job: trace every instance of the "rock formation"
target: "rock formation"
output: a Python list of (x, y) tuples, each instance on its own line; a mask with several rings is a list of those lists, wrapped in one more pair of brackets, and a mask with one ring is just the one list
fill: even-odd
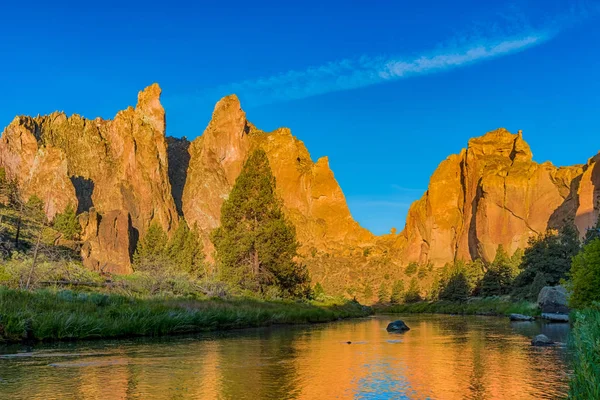
[[(79, 212), (87, 211), (91, 206), (103, 217), (90, 224), (97, 227), (92, 229), (85, 226), (83, 239), (87, 244), (85, 255), (104, 253), (104, 257), (116, 268), (108, 268), (119, 272), (131, 270), (128, 260), (129, 234), (122, 231), (127, 221), (131, 220), (131, 227), (142, 237), (151, 221), (157, 221), (167, 230), (177, 223), (176, 212), (168, 176), (167, 146), (165, 136), (165, 114), (159, 100), (161, 90), (155, 83), (139, 93), (137, 106), (119, 112), (113, 120), (89, 120), (77, 115), (67, 117), (63, 112), (35, 118), (18, 117), (5, 129), (0, 140), (0, 165), (5, 168), (8, 177), (15, 179), (21, 192), (25, 199), (34, 194), (44, 200), (47, 215), (50, 219), (70, 203), (76, 205)], [(113, 241), (123, 241), (107, 247), (109, 231), (121, 233), (114, 236)], [(119, 221), (116, 226), (104, 226), (108, 221)], [(99, 232), (104, 233), (104, 238), (92, 236)]]
[(428, 189), (422, 198), (413, 204), (408, 213), (406, 226), (394, 245), (402, 251), (404, 262), (413, 261), (438, 265), (457, 259), (470, 260), (481, 258), (488, 261), (493, 259), (498, 245), (502, 245), (510, 254), (517, 249), (526, 247), (529, 237), (574, 221), (580, 230), (595, 223), (598, 211), (598, 167), (593, 158), (587, 166), (557, 167), (548, 162), (540, 164), (533, 161), (530, 149), (520, 133), (512, 134), (504, 129), (499, 129), (468, 141), (468, 147), (459, 154), (451, 156), (441, 163), (431, 178)]
[(122, 273), (131, 273), (131, 257), (137, 242), (152, 221), (157, 221), (167, 232), (176, 227), (181, 215), (190, 226), (197, 225), (203, 237), (206, 253), (211, 253), (209, 234), (219, 223), (221, 205), (227, 197), (249, 154), (256, 148), (264, 149), (269, 159), (286, 214), (296, 226), (304, 260), (310, 268), (314, 280), (337, 292), (359, 289), (355, 282), (367, 283), (404, 278), (401, 267), (412, 261), (441, 265), (452, 260), (493, 259), (500, 243), (509, 253), (526, 246), (530, 236), (573, 222), (582, 234), (597, 221), (600, 205), (600, 154), (585, 165), (566, 167), (534, 162), (529, 147), (520, 135), (499, 129), (469, 141), (467, 148), (443, 161), (432, 176), (427, 192), (410, 207), (405, 228), (401, 233), (375, 237), (352, 218), (343, 194), (325, 157), (313, 162), (304, 144), (283, 127), (269, 133), (259, 130), (249, 122), (235, 95), (225, 97), (216, 104), (211, 120), (203, 134), (192, 141), (165, 137), (165, 113), (159, 99), (161, 90), (155, 83), (139, 93), (137, 106), (119, 112), (113, 120), (89, 119), (57, 112), (43, 117), (16, 117), (4, 131), (0, 140), (0, 163), (9, 178), (14, 179), (25, 200), (34, 194), (44, 201), (50, 220), (70, 203), (77, 206), (83, 231), (82, 255), (86, 266), (93, 269)]
[(232, 95), (224, 98), (217, 103), (211, 120), (203, 135), (193, 141), (190, 146), (190, 159), (186, 183), (183, 193), (183, 214), (190, 225), (196, 224), (205, 235), (219, 225), (220, 209), (241, 170), (246, 158), (253, 149), (260, 147), (266, 151), (276, 181), (278, 194), (282, 198), (287, 215), (296, 226), (298, 237), (304, 248), (340, 250), (347, 246), (371, 240), (373, 236), (352, 218), (342, 191), (329, 167), (327, 158), (322, 158), (314, 163), (303, 143), (293, 136), (287, 128), (281, 128), (269, 133), (258, 130), (247, 119), (236, 96)]

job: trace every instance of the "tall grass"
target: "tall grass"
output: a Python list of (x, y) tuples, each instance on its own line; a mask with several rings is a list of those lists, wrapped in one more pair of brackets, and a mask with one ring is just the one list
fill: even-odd
[(514, 313), (529, 315), (534, 315), (539, 314), (539, 310), (535, 304), (527, 301), (512, 301), (506, 297), (488, 297), (486, 298), (472, 298), (465, 302), (452, 302), (446, 301), (424, 302), (410, 303), (387, 306), (382, 306), (376, 307), (376, 312), (383, 313), (425, 313), (448, 314), (475, 315), (508, 315)]
[(598, 303), (594, 308), (576, 312), (574, 328), (571, 335), (570, 345), (573, 351), (573, 365), (574, 371), (570, 383), (569, 398), (579, 400), (600, 399), (600, 311)]
[(0, 287), (0, 340), (11, 342), (25, 340), (44, 341), (167, 335), (283, 324), (326, 322), (342, 318), (369, 316), (370, 309), (354, 302), (306, 303), (287, 301), (264, 301), (249, 299), (219, 300), (220, 299), (200, 300), (141, 298), (99, 293), (80, 293), (69, 291), (40, 290), (31, 292)]

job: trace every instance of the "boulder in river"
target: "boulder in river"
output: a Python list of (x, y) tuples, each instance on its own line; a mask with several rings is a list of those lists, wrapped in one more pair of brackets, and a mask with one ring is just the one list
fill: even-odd
[(547, 337), (546, 335), (542, 334), (538, 335), (532, 339), (531, 344), (534, 346), (551, 346), (555, 344), (552, 340)]
[(404, 332), (410, 330), (410, 329), (403, 321), (399, 320), (398, 320), (388, 324), (387, 329), (388, 332)]
[(542, 318), (549, 321), (554, 322), (561, 322), (568, 323), (569, 321), (569, 315), (567, 314), (553, 313), (542, 313)]
[(510, 313), (509, 318), (511, 321), (533, 321), (535, 318), (531, 316), (520, 314), (511, 314)]
[(562, 286), (545, 286), (540, 292), (538, 296), (538, 305), (541, 309), (542, 313), (551, 313), (568, 314), (570, 310), (567, 305), (568, 303), (568, 294), (566, 288)]

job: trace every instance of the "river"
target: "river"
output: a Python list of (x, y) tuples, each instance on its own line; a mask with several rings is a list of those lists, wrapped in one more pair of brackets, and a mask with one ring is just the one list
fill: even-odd
[[(533, 322), (510, 323), (506, 318), (491, 317), (428, 315), (389, 316), (388, 315), (309, 326), (286, 326), (167, 338), (64, 343), (26, 347), (21, 345), (0, 347), (0, 398), (5, 399), (272, 399), (530, 399), (563, 399), (568, 389), (568, 352), (565, 347), (539, 348), (530, 346), (530, 338), (540, 332), (559, 342), (567, 342), (568, 325)], [(391, 334), (385, 330), (387, 322), (402, 318), (412, 329), (404, 334)]]

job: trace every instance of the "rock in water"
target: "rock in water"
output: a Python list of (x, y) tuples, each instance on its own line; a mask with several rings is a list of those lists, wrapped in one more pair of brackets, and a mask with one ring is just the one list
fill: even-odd
[(551, 322), (563, 322), (568, 323), (569, 321), (569, 315), (567, 314), (553, 313), (542, 313), (542, 318)]
[(534, 317), (521, 314), (510, 314), (509, 319), (512, 321), (532, 321), (535, 319)]
[(410, 329), (403, 321), (399, 320), (389, 323), (386, 330), (389, 332), (404, 332), (410, 330)]
[(541, 309), (542, 313), (549, 313), (568, 314), (570, 310), (567, 305), (568, 303), (568, 297), (567, 290), (562, 286), (545, 286), (540, 292), (538, 296), (538, 305)]
[(549, 346), (554, 345), (554, 342), (547, 337), (546, 335), (541, 334), (536, 336), (536, 337), (532, 339), (531, 344), (534, 346)]

